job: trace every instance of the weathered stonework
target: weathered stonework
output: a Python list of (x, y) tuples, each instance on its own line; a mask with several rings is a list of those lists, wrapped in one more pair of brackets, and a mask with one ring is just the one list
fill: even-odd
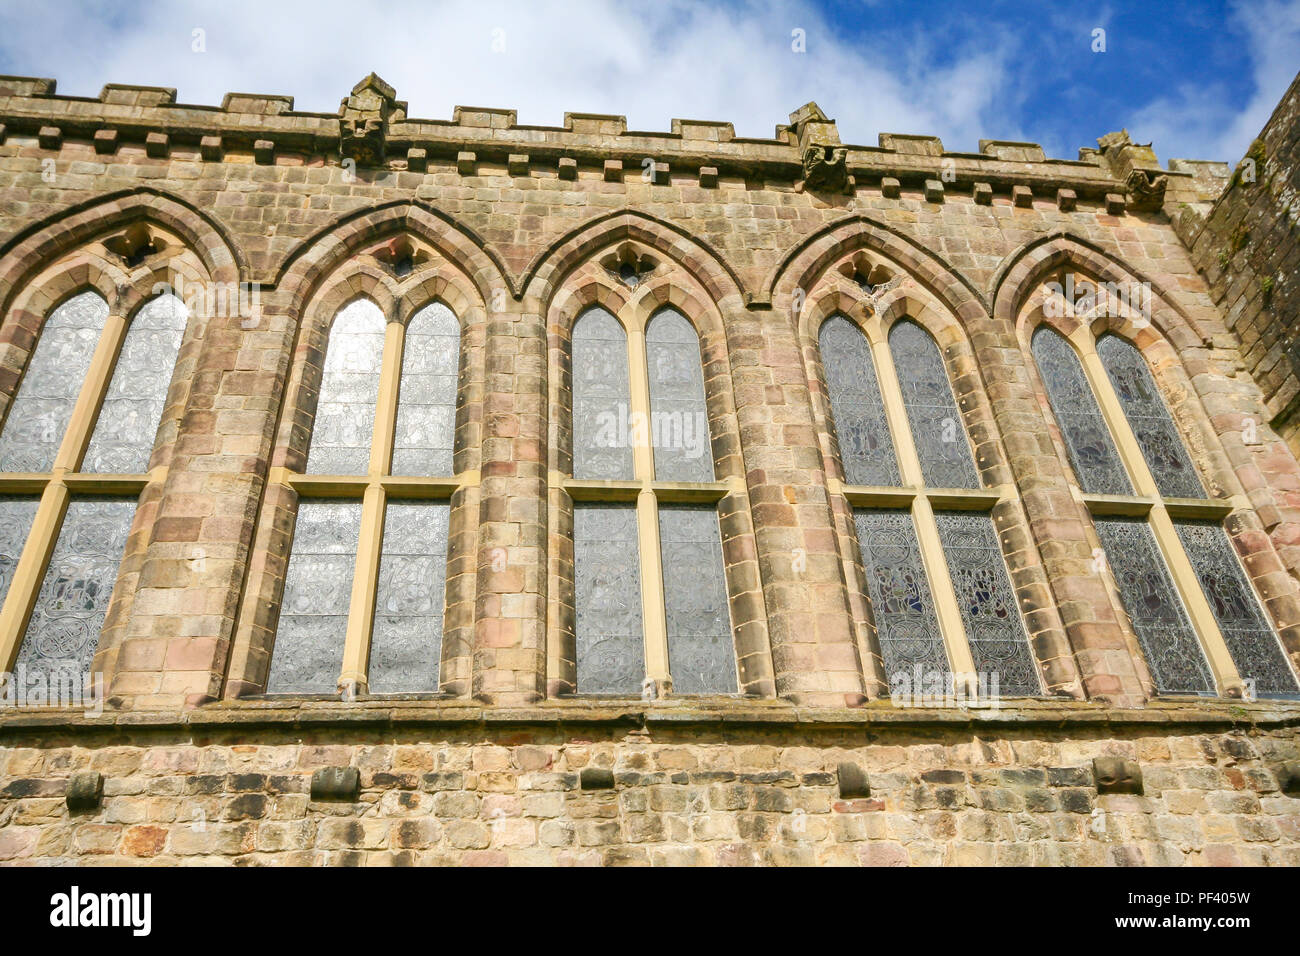
[[(0, 408), (7, 411), (48, 312), (74, 292), (92, 288), (125, 320), (164, 282), (257, 283), (258, 313), (214, 315), (189, 325), (95, 660), (109, 695), (107, 712), (0, 710), (0, 863), (97, 862), (712, 864), (1300, 864), (1300, 806), (1293, 785), (1300, 703), (1159, 697), (1116, 593), (1094, 560), (1095, 535), (1028, 348), (1045, 282), (1071, 269), (1105, 282), (1151, 284), (1151, 320), (1098, 319), (1142, 349), (1291, 662), (1300, 663), (1300, 473), (1289, 409), (1300, 387), (1285, 355), (1294, 308), (1295, 85), (1261, 138), (1259, 185), (1225, 184), (1208, 163), (1159, 164), (1152, 150), (1114, 133), (1074, 161), (1050, 160), (1036, 144), (982, 141), (979, 154), (946, 152), (937, 138), (882, 134), (877, 147), (847, 145), (815, 103), (799, 109), (772, 139), (737, 139), (730, 124), (675, 120), (667, 133), (628, 131), (623, 117), (567, 113), (563, 128), (519, 126), (512, 111), (458, 107), (450, 121), (412, 119), (392, 88), (372, 74), (331, 114), (295, 112), (290, 97), (230, 93), (219, 109), (179, 105), (174, 90), (110, 85), (97, 100), (55, 96), (54, 81), (0, 76)], [(399, 326), (434, 299), (457, 315), (462, 337), (440, 695), (404, 700), (286, 701), (264, 697), (299, 495), (287, 478), (305, 463), (331, 321), (360, 294)], [(739, 680), (739, 696), (596, 702), (575, 697), (574, 602), (570, 335), (578, 314), (596, 304), (640, 327), (665, 304), (687, 316), (699, 332)], [(907, 315), (938, 342), (985, 488), (1005, 490), (991, 511), (1045, 693), (987, 710), (891, 706), (816, 338), (822, 320), (837, 313), (883, 325)], [(1095, 758), (1136, 762), (1143, 792), (1097, 794)], [(88, 769), (103, 774), (103, 806), (68, 813), (68, 779)], [(356, 768), (360, 795), (349, 801), (351, 774), (332, 772), (331, 800), (310, 799), (314, 772)], [(840, 765), (862, 768), (851, 798), (841, 798)]]

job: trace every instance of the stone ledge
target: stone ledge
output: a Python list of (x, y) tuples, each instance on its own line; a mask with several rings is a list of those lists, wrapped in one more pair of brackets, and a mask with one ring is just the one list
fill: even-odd
[(1221, 703), (1159, 701), (1142, 708), (1115, 708), (1099, 703), (1021, 701), (994, 709), (930, 708), (899, 708), (882, 699), (858, 708), (799, 707), (787, 701), (729, 700), (667, 700), (650, 704), (637, 699), (590, 701), (559, 700), (521, 707), (491, 707), (461, 700), (366, 700), (348, 703), (330, 700), (253, 699), (218, 703), (187, 711), (111, 711), (89, 716), (80, 709), (48, 709), (0, 712), (0, 738), (38, 731), (216, 730), (226, 728), (405, 728), (426, 726), (599, 725), (639, 727), (799, 727), (814, 730), (877, 728), (976, 728), (994, 730), (1049, 727), (1066, 735), (1073, 729), (1144, 727), (1153, 729), (1201, 727), (1226, 728), (1300, 728), (1300, 702)]

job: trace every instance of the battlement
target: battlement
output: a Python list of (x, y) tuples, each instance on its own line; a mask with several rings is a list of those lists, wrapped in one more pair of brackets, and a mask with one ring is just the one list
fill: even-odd
[[(108, 83), (96, 99), (58, 95), (54, 79), (0, 76), (0, 137), (30, 137), (48, 146), (78, 140), (94, 142), (101, 153), (129, 145), (146, 145), (151, 156), (164, 157), (174, 148), (199, 148), (204, 160), (220, 161), (230, 154), (253, 153), (266, 163), (290, 154), (341, 161), (350, 157), (364, 167), (419, 170), (440, 163), (466, 171), (483, 162), (554, 171), (568, 163), (600, 170), (606, 161), (622, 162), (625, 168), (644, 168), (646, 157), (671, 171), (714, 170), (716, 175), (798, 183), (809, 179), (809, 148), (834, 146), (846, 174), (834, 177), (834, 189), (909, 187), (921, 189), (940, 181), (946, 191), (977, 191), (981, 187), (1008, 192), (1019, 186), (1047, 199), (1064, 189), (1080, 199), (1108, 202), (1134, 188), (1127, 178), (1134, 168), (1156, 173), (1168, 188), (1164, 202), (1206, 202), (1215, 199), (1225, 180), (1194, 161), (1181, 161), (1161, 170), (1149, 146), (1138, 147), (1119, 132), (1099, 141), (1100, 149), (1081, 148), (1078, 160), (1048, 158), (1040, 144), (981, 139), (977, 153), (947, 151), (938, 136), (880, 132), (877, 146), (841, 145), (836, 124), (811, 102), (791, 115), (789, 124), (777, 125), (772, 139), (737, 137), (733, 123), (674, 118), (668, 131), (629, 130), (625, 116), (568, 112), (561, 127), (520, 124), (515, 110), (457, 105), (450, 120), (413, 118), (388, 84), (373, 73), (354, 88), (335, 114), (295, 111), (293, 97), (279, 94), (228, 93), (219, 107), (177, 103), (175, 89)], [(1150, 195), (1138, 199), (1152, 206)]]

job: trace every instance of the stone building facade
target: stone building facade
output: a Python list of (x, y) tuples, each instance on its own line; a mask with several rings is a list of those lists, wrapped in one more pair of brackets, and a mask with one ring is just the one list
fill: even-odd
[[(563, 128), (522, 126), (511, 111), (459, 107), (450, 121), (412, 119), (392, 88), (372, 74), (331, 114), (297, 112), (286, 96), (229, 94), (219, 108), (175, 103), (175, 90), (109, 85), (98, 99), (57, 96), (54, 81), (0, 76), (0, 551), (5, 591), (0, 618), (0, 863), (483, 864), (1300, 864), (1300, 472), (1293, 437), (1296, 86), (1262, 136), (1254, 182), (1220, 163), (1170, 161), (1118, 132), (1069, 160), (1048, 159), (1037, 144), (983, 141), (979, 153), (949, 153), (935, 137), (881, 134), (878, 147), (842, 145), (835, 123), (809, 103), (768, 139), (738, 138), (728, 123), (675, 120), (670, 132), (631, 132), (621, 117), (567, 113)], [(59, 670), (103, 690), (103, 701), (50, 700)]]

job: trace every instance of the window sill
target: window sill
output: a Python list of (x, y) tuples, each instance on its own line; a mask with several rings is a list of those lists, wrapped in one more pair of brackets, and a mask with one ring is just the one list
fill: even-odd
[(1300, 727), (1300, 702), (1272, 700), (1247, 703), (1220, 699), (1183, 701), (1153, 700), (1142, 707), (1120, 708), (1101, 702), (1030, 699), (1004, 701), (997, 708), (901, 708), (884, 698), (855, 708), (801, 707), (789, 701), (718, 697), (670, 698), (654, 702), (631, 698), (551, 700), (518, 707), (489, 706), (464, 698), (373, 698), (347, 702), (331, 699), (282, 697), (223, 701), (188, 710), (106, 710), (100, 714), (87, 714), (82, 708), (0, 709), (0, 739), (40, 731), (76, 732), (150, 730), (209, 731), (255, 729), (384, 728), (583, 725), (649, 729), (675, 727), (721, 728), (795, 726), (809, 731), (932, 727), (997, 729), (1049, 728), (1058, 733), (1071, 726), (1098, 728), (1142, 727), (1148, 732), (1163, 727), (1234, 729)]

